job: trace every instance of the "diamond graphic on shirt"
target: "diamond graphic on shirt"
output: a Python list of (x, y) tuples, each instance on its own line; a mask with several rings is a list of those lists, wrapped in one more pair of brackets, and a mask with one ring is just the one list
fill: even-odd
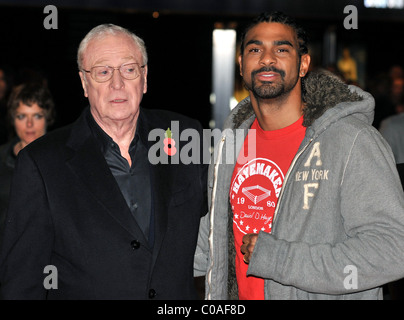
[[(244, 194), (252, 201), (256, 204), (265, 199), (271, 195), (271, 191), (264, 188), (258, 185), (254, 186), (248, 187), (244, 187), (242, 190), (243, 195)], [(259, 195), (254, 195), (253, 190), (259, 190), (263, 192)]]

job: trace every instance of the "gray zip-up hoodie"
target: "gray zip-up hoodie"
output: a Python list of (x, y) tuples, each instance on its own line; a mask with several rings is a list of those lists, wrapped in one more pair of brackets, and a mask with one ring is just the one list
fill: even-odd
[[(391, 149), (376, 129), (371, 126), (374, 110), (374, 100), (371, 95), (354, 86), (347, 86), (332, 76), (320, 73), (312, 73), (305, 78), (304, 89), (304, 124), (307, 128), (305, 137), (286, 175), (275, 212), (271, 234), (260, 232), (248, 269), (248, 275), (265, 278), (265, 299), (382, 299), (381, 285), (404, 277), (404, 196)], [(229, 208), (229, 190), (235, 161), (230, 161), (232, 157), (236, 159), (244, 138), (239, 141), (238, 129), (243, 129), (245, 137), (255, 117), (248, 97), (234, 109), (226, 122), (221, 141), (216, 146), (209, 172), (209, 213), (202, 219), (195, 259), (195, 276), (206, 275), (206, 299), (230, 299), (236, 296), (234, 265), (234, 246), (232, 234), (232, 214)]]

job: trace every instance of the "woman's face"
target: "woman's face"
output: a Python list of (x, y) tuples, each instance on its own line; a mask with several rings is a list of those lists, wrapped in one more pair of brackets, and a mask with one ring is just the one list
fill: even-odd
[(24, 147), (33, 141), (42, 136), (46, 133), (46, 119), (44, 110), (35, 103), (30, 106), (23, 104), (22, 101), (16, 111), (14, 122), (15, 130), (17, 135), (20, 139), (23, 146)]

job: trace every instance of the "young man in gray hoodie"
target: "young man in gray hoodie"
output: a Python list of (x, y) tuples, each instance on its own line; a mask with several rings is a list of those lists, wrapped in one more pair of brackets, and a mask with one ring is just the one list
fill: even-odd
[(195, 276), (206, 276), (206, 299), (379, 299), (383, 298), (381, 285), (404, 277), (404, 196), (390, 147), (373, 126), (374, 100), (370, 94), (354, 86), (348, 86), (334, 76), (324, 73), (308, 73), (310, 62), (305, 33), (292, 19), (281, 13), (263, 13), (248, 27), (242, 39), (240, 70), (250, 95), (232, 111), (225, 124), (221, 141), (216, 146), (209, 172), (209, 214), (202, 219), (195, 259)]

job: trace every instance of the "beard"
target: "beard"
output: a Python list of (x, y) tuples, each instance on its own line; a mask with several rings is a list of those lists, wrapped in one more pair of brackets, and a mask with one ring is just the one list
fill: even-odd
[[(290, 92), (296, 85), (298, 81), (299, 77), (297, 76), (295, 80), (285, 84), (285, 71), (281, 70), (274, 67), (264, 67), (251, 73), (251, 88), (246, 82), (245, 84), (248, 90), (252, 92), (257, 99), (270, 99), (277, 98), (286, 94)], [(255, 79), (255, 75), (261, 72), (275, 72), (279, 74), (281, 78), (280, 82), (265, 81), (261, 81), (261, 84), (258, 84)]]

